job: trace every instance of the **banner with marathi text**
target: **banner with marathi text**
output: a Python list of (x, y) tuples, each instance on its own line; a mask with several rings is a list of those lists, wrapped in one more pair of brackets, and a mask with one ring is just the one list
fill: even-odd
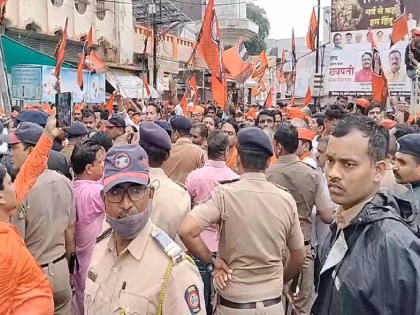
[[(329, 58), (329, 65), (328, 76), (330, 96), (372, 96), (372, 72), (375, 64), (372, 52), (369, 29), (370, 27), (380, 54), (383, 70), (388, 81), (391, 96), (410, 97), (411, 84), (406, 74), (405, 57), (405, 49), (408, 43), (408, 37), (389, 48), (393, 22), (400, 9), (396, 0), (332, 0), (331, 17), (331, 54)], [(405, 0), (408, 16), (408, 26), (409, 30), (414, 28), (420, 18), (420, 0)]]

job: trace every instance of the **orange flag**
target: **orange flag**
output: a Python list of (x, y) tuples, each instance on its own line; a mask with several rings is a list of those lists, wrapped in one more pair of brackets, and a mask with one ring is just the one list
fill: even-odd
[(144, 86), (145, 90), (146, 89), (147, 96), (148, 98), (151, 94), (147, 79), (146, 75), (143, 75), (142, 78)]
[(287, 106), (288, 107), (293, 107), (295, 104), (295, 95), (293, 94)]
[(295, 64), (297, 60), (296, 51), (296, 45), (294, 32), (294, 28), (292, 28), (292, 34), (291, 47), (292, 45), (291, 49), (292, 59)]
[(383, 70), (380, 56), (380, 52), (375, 42), (374, 37), (371, 30), (369, 30), (371, 40), (372, 52), (372, 69), (373, 67), (372, 76), (372, 84), (373, 100), (375, 103), (380, 104), (384, 107), (386, 106), (386, 101), (389, 93), (388, 88), (388, 83)]
[(267, 68), (268, 68), (268, 63), (267, 59), (266, 52), (267, 51), (263, 50), (258, 58), (255, 62), (253, 66), (252, 77), (253, 78), (262, 76)]
[(261, 93), (265, 91), (266, 91), (266, 87), (263, 79), (261, 77), (257, 87), (253, 88), (252, 89), (252, 94), (253, 96), (257, 96)]
[(85, 64), (87, 67), (91, 72), (92, 73), (101, 73), (105, 72), (106, 68), (106, 67), (104, 63), (96, 53), (94, 50), (91, 50), (89, 54), (86, 58), (85, 60)]
[(212, 90), (213, 98), (221, 108), (223, 110), (225, 109), (225, 105), (227, 102), (227, 82), (225, 77), (224, 75), (221, 81), (216, 77), (217, 76), (212, 75)]
[(193, 75), (189, 81), (189, 89), (188, 94), (191, 99), (192, 99), (192, 103), (195, 105), (198, 105), (199, 103), (199, 97), (195, 74), (193, 74)]
[(316, 46), (315, 42), (316, 40), (318, 24), (317, 25), (317, 20), (315, 12), (315, 9), (313, 8), (311, 16), (307, 34), (306, 37), (306, 44), (308, 49), (312, 51), (314, 51), (316, 50)]
[(305, 97), (304, 101), (303, 106), (304, 107), (308, 106), (309, 104), (312, 100), (311, 88), (308, 85), (308, 87)]
[(221, 83), (224, 74), (223, 55), (223, 46), (220, 35), (220, 31), (216, 14), (216, 10), (214, 4), (214, 0), (210, 0), (207, 6), (204, 17), (201, 30), (198, 41), (197, 50), (199, 54), (205, 61), (212, 74), (218, 78)]
[(68, 22), (68, 18), (67, 16), (65, 23), (63, 34), (61, 38), (56, 47), (55, 53), (57, 61), (56, 62), (56, 66), (54, 76), (58, 79), (60, 74), (61, 68), (65, 53), (66, 44), (67, 36)]
[(223, 57), (224, 65), (226, 69), (231, 75), (234, 80), (241, 84), (245, 83), (245, 82), (250, 76), (252, 72), (252, 65), (244, 43), (243, 37), (239, 37), (237, 44), (233, 47), (223, 52)]
[(390, 48), (394, 45), (399, 41), (403, 40), (405, 36), (409, 34), (408, 24), (408, 20), (404, 0), (399, 0), (401, 1), (395, 1), (397, 2), (396, 7), (396, 15), (393, 21), (393, 25), (392, 32), (390, 40)]
[(114, 94), (112, 94), (108, 101), (106, 105), (106, 107), (111, 115), (113, 112), (114, 96)]
[(274, 87), (271, 87), (268, 94), (265, 102), (264, 105), (265, 108), (271, 108), (272, 106), (272, 95), (274, 91)]

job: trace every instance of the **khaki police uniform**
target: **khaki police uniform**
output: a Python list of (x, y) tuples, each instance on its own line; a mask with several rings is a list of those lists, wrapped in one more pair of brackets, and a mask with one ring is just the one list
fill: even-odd
[(177, 235), (178, 228), (185, 215), (191, 211), (191, 198), (188, 192), (181, 185), (176, 183), (169, 178), (161, 168), (150, 168), (149, 175), (151, 184), (154, 182), (159, 189), (155, 190), (153, 201), (153, 211), (151, 217), (153, 223), (165, 232), (182, 247), (184, 246)]
[(202, 315), (206, 314), (202, 283), (200, 275), (195, 265), (188, 260), (179, 246), (169, 238), (167, 234), (152, 224), (150, 220), (140, 233), (118, 257), (117, 255), (114, 234), (98, 243), (94, 250), (86, 281), (85, 298), (84, 304), (85, 308), (85, 315), (129, 314), (138, 315), (188, 315), (195, 314)]
[(304, 238), (307, 253), (301, 273), (301, 280), (299, 284), (299, 294), (294, 304), (296, 309), (296, 314), (310, 314), (310, 310), (315, 299), (314, 284), (314, 259), (311, 248), (311, 242), (312, 222), (310, 217), (314, 205), (318, 212), (328, 210), (333, 207), (328, 191), (325, 188), (320, 171), (301, 161), (297, 155), (285, 155), (279, 157), (276, 163), (270, 165), (266, 173), (267, 180), (287, 188), (290, 193), (296, 202), (299, 219)]
[(75, 145), (69, 144), (61, 150), (61, 154), (64, 155), (70, 162), (70, 159), (75, 147)]
[(74, 198), (71, 183), (66, 177), (52, 170), (46, 169), (39, 177), (34, 186), (21, 204), (12, 214), (11, 223), (16, 226), (29, 251), (34, 257), (42, 268), (49, 279), (52, 288), (54, 300), (54, 315), (69, 314), (71, 301), (71, 290), (69, 280), (69, 271), (68, 262), (65, 256), (66, 252), (65, 243), (65, 231), (76, 219), (76, 214), (74, 206)]
[(215, 300), (216, 306), (216, 314), (221, 315), (252, 314), (281, 315), (284, 311), (281, 300), (283, 289), (283, 270), (282, 253), (285, 248), (295, 250), (303, 247), (303, 239), (295, 202), (290, 194), (278, 186), (267, 181), (263, 173), (244, 173), (239, 180), (221, 182), (215, 189), (207, 201), (195, 207), (189, 215), (196, 220), (202, 230), (214, 223), (220, 226), (219, 255), (233, 271), (232, 279), (228, 281), (228, 286), (221, 291), (218, 287)]
[(198, 146), (193, 144), (191, 140), (187, 138), (180, 138), (172, 147), (170, 152), (170, 156), (168, 160), (164, 162), (162, 167), (168, 177), (177, 182), (184, 184), (189, 173), (198, 168), (202, 168), (207, 160), (207, 156), (204, 150)]

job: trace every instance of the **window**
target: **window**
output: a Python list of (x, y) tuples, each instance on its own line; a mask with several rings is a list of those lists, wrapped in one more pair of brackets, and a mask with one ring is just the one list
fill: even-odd
[(51, 3), (56, 7), (61, 7), (63, 3), (63, 0), (51, 0)]
[(101, 21), (103, 21), (106, 15), (105, 1), (103, 0), (96, 0), (96, 14), (97, 18)]
[(74, 0), (75, 7), (78, 12), (78, 13), (83, 15), (86, 11), (87, 10), (87, 6), (89, 3), (89, 1), (87, 0)]

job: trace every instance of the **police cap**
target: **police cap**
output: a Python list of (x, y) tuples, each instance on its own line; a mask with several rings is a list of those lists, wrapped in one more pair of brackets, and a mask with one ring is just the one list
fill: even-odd
[(237, 138), (238, 137), (239, 148), (246, 150), (255, 151), (262, 151), (270, 156), (274, 155), (273, 154), (273, 150), (271, 142), (267, 134), (262, 130), (258, 128), (254, 127), (250, 127), (242, 129), (238, 132)]
[(420, 134), (416, 133), (412, 134), (408, 134), (404, 136), (403, 136), (397, 140), (397, 152), (398, 152), (414, 156), (420, 158)]

